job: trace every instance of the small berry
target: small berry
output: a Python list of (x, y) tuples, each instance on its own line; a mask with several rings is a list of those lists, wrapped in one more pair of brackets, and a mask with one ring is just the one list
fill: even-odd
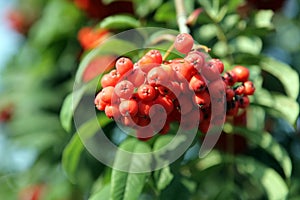
[(146, 84), (141, 85), (138, 89), (138, 92), (137, 93), (139, 98), (144, 101), (149, 101), (153, 100), (156, 96), (156, 92), (154, 88), (150, 85)]
[(101, 100), (106, 103), (109, 104), (111, 104), (112, 98), (114, 91), (114, 87), (110, 86), (103, 88), (99, 95), (101, 96)]
[(119, 58), (116, 62), (116, 68), (118, 72), (122, 75), (123, 75), (127, 72), (131, 70), (132, 70), (133, 66), (133, 65), (132, 61), (128, 58), (124, 57)]
[(136, 101), (134, 100), (125, 100), (121, 101), (121, 102), (119, 106), (119, 109), (120, 113), (124, 116), (133, 116), (137, 114), (138, 110), (138, 105)]
[(222, 61), (218, 59), (212, 59), (208, 62), (208, 66), (209, 65), (214, 68), (217, 68), (220, 74), (223, 73), (224, 69), (224, 65)]
[(227, 72), (226, 72), (223, 77), (224, 80), (227, 85), (232, 86), (237, 82), (237, 78), (236, 74), (231, 71)]
[(244, 85), (241, 85), (237, 86), (234, 90), (234, 91), (236, 95), (240, 95), (244, 94), (245, 90), (245, 86)]
[(192, 49), (194, 42), (193, 38), (190, 34), (186, 33), (182, 33), (178, 35), (177, 36), (175, 40), (174, 45), (174, 46), (177, 51), (181, 53), (186, 54)]
[(204, 67), (205, 63), (205, 54), (203, 52), (195, 51), (191, 51), (193, 52), (189, 52), (188, 54), (184, 59), (192, 65), (198, 72)]
[(119, 97), (125, 99), (129, 99), (132, 95), (134, 91), (134, 86), (131, 82), (127, 80), (124, 80), (120, 82), (115, 86), (115, 92), (118, 96)]
[(236, 73), (237, 79), (237, 81), (240, 82), (244, 82), (248, 80), (250, 72), (249, 73), (249, 69), (243, 66), (236, 66), (231, 70), (235, 75)]
[(151, 85), (167, 85), (168, 81), (169, 81), (169, 77), (167, 75), (166, 71), (160, 67), (156, 67), (152, 69), (148, 72), (147, 77), (148, 83)]
[(244, 82), (245, 91), (244, 94), (247, 95), (253, 95), (255, 91), (255, 88), (253, 82), (249, 81), (245, 81), (247, 82)]
[(205, 90), (206, 86), (205, 80), (203, 78), (200, 74), (197, 74), (193, 76), (189, 82), (189, 85), (192, 90), (196, 92), (201, 92)]

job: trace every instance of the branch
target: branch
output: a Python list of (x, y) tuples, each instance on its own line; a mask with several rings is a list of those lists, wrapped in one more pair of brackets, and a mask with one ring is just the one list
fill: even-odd
[(190, 31), (187, 25), (186, 26), (187, 18), (186, 13), (184, 5), (184, 0), (175, 0), (175, 4), (177, 17), (177, 22), (179, 29), (180, 33), (189, 33)]

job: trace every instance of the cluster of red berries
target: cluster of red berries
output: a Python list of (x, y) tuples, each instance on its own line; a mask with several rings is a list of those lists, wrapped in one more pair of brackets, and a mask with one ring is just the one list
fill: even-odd
[[(224, 70), (224, 64), (218, 59), (209, 59), (206, 53), (196, 50), (192, 50), (194, 42), (192, 37), (188, 34), (179, 34), (176, 39), (174, 46), (180, 53), (186, 54), (185, 58), (179, 58), (167, 61), (163, 61), (161, 53), (157, 50), (149, 50), (141, 59), (134, 63), (129, 58), (121, 57), (116, 61), (115, 68), (103, 76), (101, 80), (102, 90), (97, 94), (94, 102), (98, 110), (104, 111), (107, 116), (127, 127), (131, 127), (136, 130), (136, 136), (142, 140), (146, 140), (152, 137), (155, 133), (166, 134), (170, 128), (170, 123), (175, 122), (179, 122), (181, 127), (185, 130), (189, 130), (197, 128), (204, 133), (207, 132), (211, 119), (211, 104), (215, 103), (219, 100), (214, 97), (216, 93), (221, 93), (224, 97), (224, 108), (227, 100), (227, 115), (236, 115), (239, 108), (246, 108), (249, 104), (248, 95), (252, 95), (255, 89), (252, 82), (248, 81), (249, 71), (246, 67), (238, 66), (221, 76)], [(207, 88), (213, 88), (211, 91)]]

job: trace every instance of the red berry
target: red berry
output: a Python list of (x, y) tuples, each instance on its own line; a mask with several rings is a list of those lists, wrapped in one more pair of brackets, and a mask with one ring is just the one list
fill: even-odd
[(95, 98), (94, 101), (94, 103), (97, 109), (101, 111), (104, 111), (106, 106), (107, 106), (107, 103), (103, 101), (102, 100), (102, 95), (100, 91)]
[(244, 85), (240, 85), (236, 87), (234, 91), (236, 95), (240, 95), (244, 94), (245, 90), (245, 89)]
[(237, 79), (237, 81), (240, 82), (244, 82), (248, 80), (250, 72), (249, 73), (249, 69), (243, 66), (236, 66), (231, 70), (235, 75), (236, 73)]
[[(172, 100), (165, 96), (160, 96), (160, 95), (155, 99), (154, 104), (158, 104), (162, 106), (163, 106), (163, 109), (164, 107), (166, 113), (168, 114), (171, 113), (174, 107), (173, 106)], [(160, 110), (159, 111), (155, 110), (157, 111), (153, 111), (156, 112), (165, 112)]]
[(196, 73), (196, 71), (192, 64), (187, 61), (183, 59), (174, 59), (176, 60), (172, 60), (172, 62), (170, 64), (171, 68), (172, 66), (173, 71), (175, 71), (178, 78), (180, 80), (186, 79), (188, 82), (192, 76)]
[(217, 68), (220, 74), (224, 71), (224, 65), (222, 61), (218, 59), (211, 59), (208, 63), (208, 65), (212, 67), (213, 68)]
[(159, 66), (162, 62), (162, 57), (159, 51), (157, 50), (151, 50), (143, 56), (137, 63), (137, 66), (141, 69), (146, 73), (147, 73), (153, 68)]
[(233, 86), (237, 81), (237, 75), (231, 71), (227, 72), (226, 72), (223, 77), (226, 84), (230, 86)]
[(193, 52), (189, 52), (188, 54), (184, 59), (191, 64), (194, 68), (198, 70), (198, 72), (204, 67), (205, 63), (205, 59), (206, 55), (202, 52), (196, 51), (191, 51)]
[(249, 97), (247, 96), (243, 96), (238, 99), (238, 104), (240, 108), (245, 108), (249, 106), (250, 102)]
[(209, 93), (206, 91), (205, 91), (201, 93), (196, 93), (195, 98), (195, 100), (196, 104), (200, 106), (200, 108), (206, 108), (210, 106), (211, 101)]
[(119, 97), (125, 99), (129, 99), (132, 95), (134, 91), (134, 87), (132, 83), (131, 82), (127, 80), (124, 80), (120, 82), (115, 86), (115, 92), (118, 96)]
[(145, 101), (140, 101), (138, 105), (139, 109), (139, 114), (143, 115), (144, 116), (148, 116), (151, 108), (153, 104), (153, 101), (143, 102)]
[(239, 106), (237, 102), (233, 100), (229, 102), (227, 102), (227, 110), (226, 114), (229, 116), (236, 116), (238, 112)]
[(245, 91), (244, 94), (247, 95), (253, 95), (255, 91), (255, 88), (253, 82), (249, 81), (245, 81), (247, 82), (244, 82)]
[(119, 58), (116, 62), (116, 68), (118, 72), (122, 75), (124, 74), (133, 68), (133, 64), (131, 60), (130, 59), (125, 57), (123, 57)]
[(178, 35), (177, 36), (175, 40), (174, 45), (174, 46), (177, 51), (181, 53), (186, 54), (192, 49), (194, 42), (193, 38), (190, 34), (186, 33), (182, 33)]
[(111, 104), (112, 98), (114, 91), (114, 87), (110, 86), (103, 88), (99, 95), (100, 95), (102, 101), (108, 104)]
[(197, 74), (195, 75), (190, 79), (189, 84), (190, 88), (196, 92), (200, 92), (205, 90), (206, 86), (205, 80), (203, 78), (200, 74)]
[(102, 78), (101, 80), (101, 84), (103, 88), (109, 86), (115, 86), (121, 77), (121, 76), (117, 70), (115, 69), (113, 69), (109, 74), (105, 74)]
[(226, 99), (227, 101), (231, 101), (233, 98), (235, 94), (234, 90), (230, 88), (226, 88)]
[(161, 85), (166, 85), (168, 84), (169, 78), (167, 75), (166, 71), (160, 67), (156, 67), (152, 69), (148, 72), (147, 79), (149, 84), (152, 85), (156, 85), (154, 86)]
[(146, 82), (146, 75), (141, 69), (137, 68), (134, 69), (127, 74), (126, 73), (126, 77), (123, 77), (132, 83), (136, 87), (138, 87)]
[(156, 92), (154, 88), (150, 85), (146, 84), (141, 85), (138, 89), (138, 92), (137, 93), (139, 98), (144, 101), (149, 101), (153, 100), (156, 96)]
[(162, 57), (161, 53), (157, 50), (150, 50), (150, 51), (146, 53), (146, 55), (151, 57), (152, 59), (153, 57), (153, 63), (160, 64), (162, 64)]
[(137, 114), (138, 110), (138, 105), (136, 101), (134, 100), (125, 100), (121, 101), (121, 102), (119, 106), (119, 109), (120, 113), (124, 116), (133, 116)]
[(119, 114), (119, 112), (118, 108), (112, 105), (107, 105), (105, 108), (105, 113), (108, 118), (118, 118)]

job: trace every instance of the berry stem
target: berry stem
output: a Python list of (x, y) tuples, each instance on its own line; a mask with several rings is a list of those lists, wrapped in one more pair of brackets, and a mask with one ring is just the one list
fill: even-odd
[(163, 57), (163, 59), (161, 60), (165, 61), (170, 54), (171, 52), (174, 48), (174, 42), (168, 49)]
[(187, 18), (185, 9), (184, 4), (184, 0), (175, 0), (175, 4), (177, 17), (177, 22), (179, 29), (180, 33), (189, 33), (190, 31), (186, 23), (187, 22)]

